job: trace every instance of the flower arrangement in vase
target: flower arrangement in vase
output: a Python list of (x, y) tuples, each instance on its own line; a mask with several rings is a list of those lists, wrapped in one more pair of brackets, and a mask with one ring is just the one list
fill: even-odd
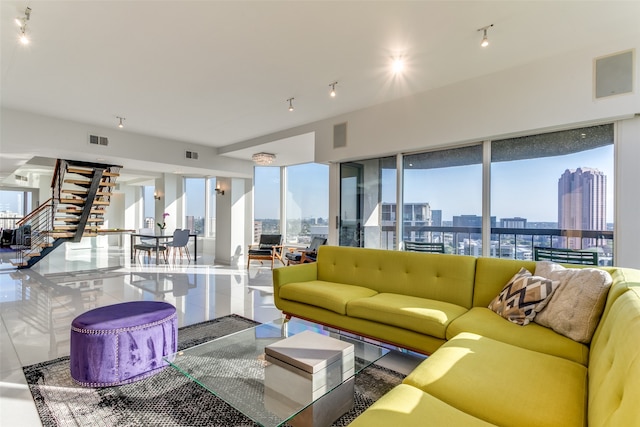
[(164, 214), (163, 212), (163, 222), (161, 223), (158, 222), (157, 224), (160, 229), (160, 234), (163, 235), (164, 235), (164, 231), (166, 227), (165, 217), (166, 218), (170, 214), (165, 212)]

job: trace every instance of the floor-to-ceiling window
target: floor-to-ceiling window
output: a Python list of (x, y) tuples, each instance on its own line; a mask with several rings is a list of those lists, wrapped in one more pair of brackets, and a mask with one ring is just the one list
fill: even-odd
[(286, 243), (296, 245), (308, 245), (313, 237), (328, 237), (328, 231), (329, 169), (327, 165), (310, 163), (285, 167), (286, 207), (285, 217), (286, 221)]
[(602, 265), (610, 264), (613, 256), (612, 240), (613, 234), (613, 182), (614, 178), (613, 125), (603, 125), (509, 139), (491, 141), (491, 214), (498, 219), (491, 236), (491, 256), (520, 259), (532, 259), (535, 246), (597, 251)]
[(280, 219), (280, 167), (270, 167), (256, 166), (254, 169), (254, 241), (258, 242), (260, 234), (281, 234)]
[(340, 185), (341, 189), (339, 227), (339, 245), (346, 246), (393, 249), (396, 244), (396, 215), (392, 211), (391, 206), (395, 204), (397, 179), (396, 170), (396, 157), (385, 157), (341, 164), (340, 171)]
[(183, 226), (183, 228), (200, 235), (204, 235), (205, 207), (205, 178), (184, 178), (185, 214), (185, 220)]
[[(600, 265), (611, 265), (613, 258), (614, 132), (611, 124), (491, 141), (463, 147), (411, 154), (402, 156), (402, 185), (401, 210), (396, 206), (395, 195), (387, 200), (384, 190), (396, 187), (396, 171), (391, 168), (377, 172), (381, 180), (377, 182), (375, 160), (345, 162), (340, 165), (340, 245), (393, 248), (388, 239), (366, 239), (366, 224), (374, 224), (374, 207), (380, 204), (382, 229), (391, 234), (396, 229), (393, 222), (402, 217), (402, 241), (444, 243), (446, 253), (480, 255), (519, 259), (532, 259), (535, 246), (598, 251)], [(483, 187), (483, 176), (491, 181), (489, 188)], [(490, 212), (487, 219), (483, 217), (483, 200), (485, 212)]]
[(403, 186), (402, 233), (404, 241), (444, 243), (446, 253), (480, 255), (482, 251), (482, 144), (476, 144), (471, 146), (407, 155), (403, 159)]
[(12, 229), (16, 227), (16, 222), (23, 218), (27, 214), (33, 210), (33, 195), (31, 191), (7, 190), (0, 190), (0, 229)]

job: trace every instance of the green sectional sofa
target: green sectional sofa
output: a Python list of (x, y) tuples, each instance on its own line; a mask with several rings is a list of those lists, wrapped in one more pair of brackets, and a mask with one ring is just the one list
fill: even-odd
[(590, 342), (578, 342), (534, 322), (522, 326), (508, 321), (487, 307), (522, 266), (534, 274), (536, 262), (464, 256), (324, 246), (319, 250), (317, 263), (280, 268), (273, 271), (275, 305), (286, 315), (306, 319), (431, 355), (398, 386), (380, 399), (351, 424), (360, 427), (399, 425), (468, 426), (640, 426), (640, 269), (605, 268), (613, 279), (600, 320)]

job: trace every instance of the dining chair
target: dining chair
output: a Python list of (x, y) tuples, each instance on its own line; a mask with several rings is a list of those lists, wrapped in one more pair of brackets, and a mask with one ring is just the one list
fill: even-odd
[(166, 243), (167, 248), (173, 253), (173, 259), (175, 262), (176, 254), (175, 255), (176, 248), (180, 253), (181, 260), (183, 257), (183, 249), (186, 254), (189, 262), (191, 261), (190, 254), (188, 248), (188, 243), (189, 239), (190, 231), (189, 229), (176, 229), (174, 232), (172, 241)]
[[(141, 238), (139, 244), (134, 245), (134, 256), (138, 256), (138, 251), (146, 252), (148, 260), (152, 252), (156, 250), (156, 239), (149, 239)], [(153, 228), (139, 228), (139, 234), (148, 235), (154, 235), (155, 232)], [(163, 253), (165, 261), (167, 261), (167, 254), (166, 256), (167, 247), (164, 245), (158, 245), (158, 251)], [(157, 253), (156, 256), (160, 256)]]

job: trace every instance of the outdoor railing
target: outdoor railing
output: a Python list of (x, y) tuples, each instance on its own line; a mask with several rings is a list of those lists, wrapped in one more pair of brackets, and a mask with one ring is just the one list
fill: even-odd
[(4, 216), (0, 217), (0, 229), (15, 229), (16, 227), (17, 222), (19, 222), (24, 217), (21, 215), (18, 215), (14, 216)]
[[(579, 230), (536, 228), (513, 228), (491, 227), (491, 241), (490, 256), (494, 257), (520, 259), (532, 259), (535, 246), (584, 250), (597, 250), (601, 255), (602, 263), (612, 263), (613, 253), (613, 231), (607, 230)], [(482, 227), (424, 226), (404, 225), (404, 240), (444, 243), (446, 253), (480, 256), (482, 252)], [(395, 225), (385, 225), (381, 227), (381, 233), (387, 237), (381, 239), (382, 246), (387, 249), (395, 249)]]

